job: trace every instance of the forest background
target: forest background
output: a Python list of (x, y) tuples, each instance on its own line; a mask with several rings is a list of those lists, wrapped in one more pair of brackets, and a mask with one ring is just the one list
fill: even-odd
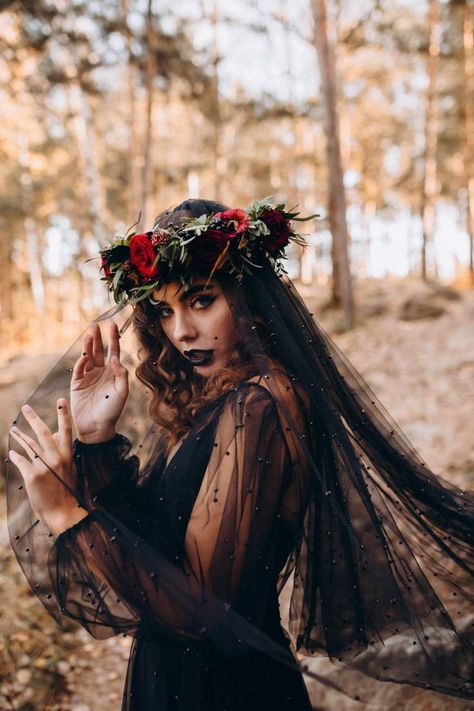
[[(111, 302), (99, 277), (98, 250), (137, 221), (137, 229), (148, 229), (157, 213), (189, 197), (215, 198), (235, 208), (269, 195), (322, 217), (304, 225), (309, 247), (289, 253), (288, 270), (320, 321), (359, 368), (434, 469), (459, 485), (472, 485), (474, 454), (472, 447), (474, 272), (474, 69), (472, 0), (231, 0), (112, 0), (39, 0), (20, 2), (0, 0), (0, 449), (2, 468), (7, 452), (7, 431), (19, 408), (71, 341)], [(9, 547), (3, 498), (0, 514), (0, 582), (2, 586), (0, 621), (0, 709), (97, 711), (118, 707), (128, 642), (94, 644), (73, 628), (61, 634), (26, 587)], [(436, 708), (440, 697), (379, 685), (384, 708)], [(323, 691), (318, 695), (320, 709), (343, 709), (340, 698)], [(457, 702), (441, 698), (439, 708), (461, 709)], [(94, 694), (101, 683), (109, 689), (100, 701)]]

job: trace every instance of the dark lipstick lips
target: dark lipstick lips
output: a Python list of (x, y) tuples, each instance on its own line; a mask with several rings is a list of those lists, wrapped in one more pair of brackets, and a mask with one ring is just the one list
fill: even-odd
[(184, 351), (183, 355), (194, 365), (203, 365), (209, 363), (212, 357), (214, 350), (193, 349), (189, 349), (191, 350)]

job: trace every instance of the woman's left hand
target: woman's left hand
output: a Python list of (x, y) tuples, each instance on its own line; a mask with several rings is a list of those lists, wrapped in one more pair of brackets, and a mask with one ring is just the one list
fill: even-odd
[(11, 428), (10, 433), (26, 453), (26, 457), (10, 449), (9, 458), (19, 469), (23, 477), (28, 497), (33, 511), (42, 520), (52, 533), (57, 535), (87, 515), (87, 511), (81, 508), (77, 500), (70, 490), (75, 491), (77, 471), (73, 461), (72, 450), (72, 423), (66, 399), (60, 399), (57, 404), (58, 408), (58, 432), (52, 434), (48, 426), (29, 405), (22, 406), (22, 412), (37, 437), (37, 441), (15, 426)]

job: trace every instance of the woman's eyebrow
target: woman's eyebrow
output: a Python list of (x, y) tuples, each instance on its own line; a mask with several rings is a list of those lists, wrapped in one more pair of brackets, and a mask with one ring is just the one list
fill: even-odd
[[(203, 284), (198, 284), (190, 288), (182, 293), (179, 298), (181, 302), (185, 300), (199, 291), (210, 290), (213, 288), (213, 285), (206, 286), (203, 282)], [(169, 306), (169, 304), (166, 300), (162, 300), (155, 304), (155, 306)]]

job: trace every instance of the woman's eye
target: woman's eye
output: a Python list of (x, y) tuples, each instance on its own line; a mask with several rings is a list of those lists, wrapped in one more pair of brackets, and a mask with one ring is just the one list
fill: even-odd
[[(199, 301), (201, 304), (200, 306), (196, 306), (199, 310), (204, 309), (212, 304), (213, 300), (214, 302), (217, 297), (204, 294), (202, 296), (198, 296), (189, 303), (193, 308)], [(174, 312), (167, 306), (162, 306), (161, 309), (158, 309), (158, 316), (161, 318), (167, 318)], [(167, 311), (172, 313), (166, 313)]]
[(206, 295), (202, 295), (197, 297), (191, 302), (191, 306), (200, 309), (206, 308), (206, 307), (211, 305), (215, 300), (216, 296)]
[(163, 307), (157, 311), (160, 318), (165, 318), (171, 315), (172, 312), (170, 308), (164, 307)]

